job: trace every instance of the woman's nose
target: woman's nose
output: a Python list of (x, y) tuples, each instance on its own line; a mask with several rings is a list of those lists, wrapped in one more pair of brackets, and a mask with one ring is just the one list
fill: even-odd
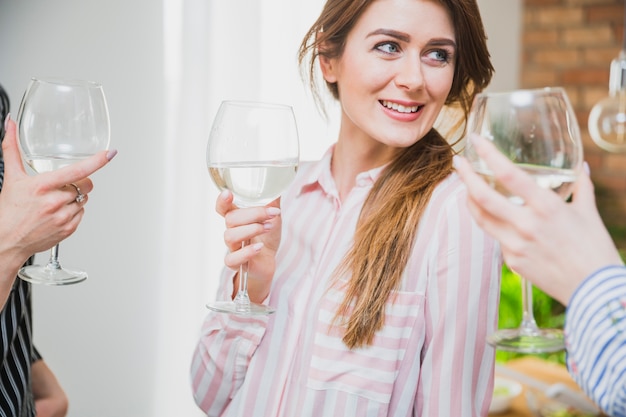
[(396, 86), (399, 88), (409, 90), (418, 90), (424, 86), (424, 75), (422, 70), (421, 61), (418, 59), (406, 57), (408, 59), (404, 59), (400, 65), (394, 81)]

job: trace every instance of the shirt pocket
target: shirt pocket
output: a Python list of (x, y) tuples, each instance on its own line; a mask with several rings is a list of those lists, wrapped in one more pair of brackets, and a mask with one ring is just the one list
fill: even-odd
[(418, 318), (423, 310), (424, 294), (396, 291), (391, 294), (385, 308), (385, 323), (383, 328), (377, 332), (371, 345), (361, 348), (349, 350), (342, 340), (344, 330), (333, 322), (334, 316), (344, 296), (342, 292), (332, 289), (323, 297), (316, 327), (307, 383), (308, 388), (316, 390), (336, 390), (359, 396), (385, 404), (389, 403), (397, 375), (413, 333), (421, 330), (416, 327), (421, 325), (423, 333), (423, 321), (418, 322)]

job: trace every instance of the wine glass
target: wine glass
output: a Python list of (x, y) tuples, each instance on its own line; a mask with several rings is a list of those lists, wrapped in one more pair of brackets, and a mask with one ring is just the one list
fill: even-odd
[[(492, 141), (499, 150), (519, 167), (531, 175), (540, 186), (553, 190), (566, 200), (571, 194), (574, 182), (581, 171), (583, 160), (583, 149), (580, 132), (573, 109), (564, 90), (559, 87), (531, 90), (519, 90), (501, 93), (485, 93), (477, 95), (468, 119), (467, 135), (478, 134)], [(488, 337), (488, 342), (499, 349), (524, 353), (556, 352), (565, 348), (563, 333), (561, 329), (544, 329), (538, 327), (533, 315), (532, 284), (521, 277), (523, 313), (522, 322), (517, 329), (501, 329)], [(478, 156), (470, 141), (466, 144), (465, 155), (475, 171), (497, 190), (516, 204), (524, 205), (523, 199), (509, 192), (496, 181), (490, 169)]]
[[(235, 206), (242, 207), (263, 206), (278, 198), (295, 177), (299, 161), (299, 143), (295, 118), (291, 107), (285, 105), (243, 101), (225, 101), (221, 104), (214, 120), (208, 141), (206, 157), (210, 176), (220, 190), (228, 189), (233, 193)], [(247, 291), (248, 267), (247, 262), (241, 265), (239, 273), (239, 289), (233, 301), (218, 301), (207, 304), (208, 308), (215, 311), (246, 315), (259, 315), (270, 314), (275, 311), (266, 305), (251, 303)], [(243, 247), (248, 242), (241, 242)]]
[[(38, 174), (58, 169), (93, 155), (99, 151), (108, 149), (110, 138), (110, 126), (108, 109), (102, 86), (98, 83), (89, 81), (52, 78), (44, 79), (32, 78), (22, 99), (17, 116), (19, 143), (23, 159)], [(24, 267), (17, 273), (21, 279), (34, 283), (53, 285), (65, 285), (81, 282), (87, 278), (87, 273), (79, 269), (61, 267), (58, 257), (59, 244), (51, 249), (50, 257), (46, 266), (34, 265)]]

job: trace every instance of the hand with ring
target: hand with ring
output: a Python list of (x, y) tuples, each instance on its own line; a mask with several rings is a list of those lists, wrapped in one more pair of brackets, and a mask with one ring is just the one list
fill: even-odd
[(74, 202), (78, 203), (79, 204), (83, 203), (86, 199), (86, 195), (82, 193), (80, 188), (74, 183), (70, 183), (69, 185), (74, 187), (76, 191), (76, 195), (77, 194), (74, 200)]
[(77, 228), (84, 214), (84, 206), (88, 200), (88, 193), (92, 191), (93, 184), (89, 176), (107, 164), (116, 154), (116, 150), (102, 151), (84, 160), (58, 170), (31, 176), (25, 171), (17, 144), (15, 123), (8, 116), (5, 122), (6, 133), (2, 145), (4, 157), (4, 180), (0, 198), (0, 262), (4, 265), (0, 278), (0, 288), (4, 283), (13, 282), (17, 271), (32, 254), (47, 250), (73, 233)]

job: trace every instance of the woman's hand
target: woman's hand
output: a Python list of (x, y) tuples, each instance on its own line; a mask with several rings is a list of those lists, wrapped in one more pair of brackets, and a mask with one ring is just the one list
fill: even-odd
[[(77, 228), (84, 214), (84, 206), (88, 200), (88, 193), (92, 191), (94, 183), (87, 177), (107, 164), (117, 152), (113, 151), (103, 151), (89, 158), (58, 170), (31, 176), (25, 171), (17, 144), (15, 123), (7, 118), (6, 124), (6, 133), (2, 145), (4, 160), (4, 180), (0, 200), (0, 271), (0, 306), (4, 305), (7, 288), (10, 288), (19, 268), (32, 254), (47, 250), (73, 233)], [(77, 190), (71, 183), (75, 185), (85, 197), (81, 202), (76, 202)]]
[(566, 305), (573, 292), (582, 280), (602, 266), (623, 264), (619, 254), (597, 211), (592, 183), (588, 175), (582, 174), (576, 182), (571, 203), (567, 203), (552, 191), (539, 187), (531, 177), (517, 167), (488, 141), (480, 137), (471, 137), (477, 152), (494, 173), (497, 181), (508, 190), (524, 200), (524, 205), (517, 205), (493, 189), (475, 173), (464, 158), (455, 156), (455, 168), (468, 188), (468, 207), (478, 224), (501, 243), (504, 258), (509, 267)]
[[(252, 302), (261, 303), (268, 296), (275, 269), (275, 255), (280, 243), (281, 232), (280, 203), (278, 199), (264, 207), (237, 208), (233, 203), (233, 196), (231, 192), (225, 191), (218, 196), (216, 210), (225, 220), (226, 230), (224, 234), (224, 240), (229, 250), (224, 260), (226, 267), (237, 271), (243, 263), (248, 262), (248, 293)], [(239, 274), (235, 278), (233, 298), (238, 290)], [(242, 249), (242, 242), (247, 242)]]

